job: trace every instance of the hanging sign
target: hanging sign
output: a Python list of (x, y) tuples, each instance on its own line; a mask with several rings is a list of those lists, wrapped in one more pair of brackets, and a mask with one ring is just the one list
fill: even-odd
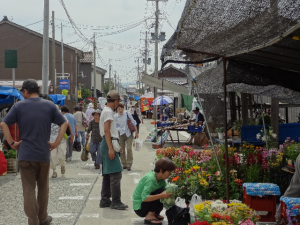
[(59, 80), (59, 89), (69, 89), (69, 80), (67, 79), (63, 79)]

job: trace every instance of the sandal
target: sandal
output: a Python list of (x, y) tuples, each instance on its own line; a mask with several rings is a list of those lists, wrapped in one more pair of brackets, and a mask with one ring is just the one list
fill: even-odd
[(161, 225), (162, 223), (163, 222), (158, 223), (154, 223), (151, 221), (160, 221), (156, 219), (154, 219), (146, 220), (145, 218), (144, 223), (145, 224), (160, 224)]
[[(160, 215), (156, 214), (155, 213), (155, 217), (159, 220), (164, 220), (164, 217)], [(159, 218), (159, 216), (160, 216), (160, 217)]]

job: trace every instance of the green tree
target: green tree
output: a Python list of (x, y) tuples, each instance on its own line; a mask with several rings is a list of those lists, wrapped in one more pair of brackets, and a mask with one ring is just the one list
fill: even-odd
[[(106, 82), (104, 85), (104, 95), (106, 96), (109, 91), (109, 82)], [(111, 90), (115, 90), (115, 88), (113, 83), (111, 83)]]
[(90, 97), (92, 96), (92, 91), (83, 87), (81, 89), (81, 97), (84, 101), (85, 100)]

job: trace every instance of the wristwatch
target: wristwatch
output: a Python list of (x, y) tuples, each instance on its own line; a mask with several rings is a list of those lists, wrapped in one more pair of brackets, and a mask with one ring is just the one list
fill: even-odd
[(10, 146), (14, 145), (15, 141), (13, 141), (10, 145)]

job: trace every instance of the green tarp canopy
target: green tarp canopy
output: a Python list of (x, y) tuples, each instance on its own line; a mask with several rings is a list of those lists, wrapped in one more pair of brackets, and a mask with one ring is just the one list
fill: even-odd
[(193, 110), (192, 109), (192, 107), (194, 96), (184, 95), (186, 94), (181, 94), (182, 98), (182, 107), (184, 107), (189, 111)]

